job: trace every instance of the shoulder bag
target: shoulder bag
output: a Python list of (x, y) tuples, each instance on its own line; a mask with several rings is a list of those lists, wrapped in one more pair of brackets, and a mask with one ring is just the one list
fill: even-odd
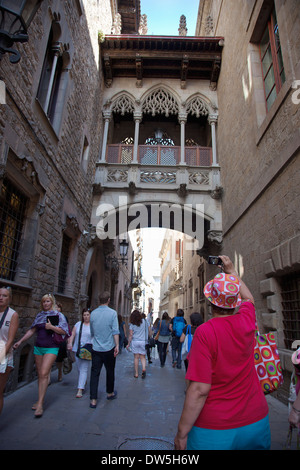
[(256, 370), (261, 387), (265, 395), (276, 391), (283, 382), (283, 377), (280, 359), (276, 345), (274, 333), (260, 334), (257, 328), (255, 335), (254, 360)]
[(159, 341), (158, 340), (160, 333), (161, 328), (162, 320), (161, 320), (158, 332), (157, 331), (157, 335), (156, 333), (154, 340), (155, 338), (155, 341)]
[(190, 350), (192, 341), (191, 326), (192, 325), (187, 325), (186, 333), (184, 343), (183, 341), (182, 350), (182, 354), (188, 353)]
[(84, 360), (92, 360), (92, 344), (88, 343), (84, 344), (81, 348), (80, 346), (81, 336), (82, 332), (83, 322), (81, 322), (79, 334), (78, 343), (78, 348), (76, 354), (77, 357)]

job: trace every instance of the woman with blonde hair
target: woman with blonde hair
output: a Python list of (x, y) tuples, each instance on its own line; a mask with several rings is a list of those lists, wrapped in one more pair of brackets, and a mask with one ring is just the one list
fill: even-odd
[(59, 344), (68, 332), (68, 324), (63, 314), (57, 310), (55, 298), (52, 294), (45, 294), (41, 300), (41, 310), (37, 315), (29, 330), (14, 346), (15, 350), (22, 343), (28, 340), (36, 333), (37, 333), (34, 351), (36, 365), (38, 376), (38, 401), (32, 407), (35, 412), (35, 417), (41, 417), (43, 414), (43, 404), (48, 384), (48, 377), (51, 371), (52, 366), (56, 358), (59, 348)]

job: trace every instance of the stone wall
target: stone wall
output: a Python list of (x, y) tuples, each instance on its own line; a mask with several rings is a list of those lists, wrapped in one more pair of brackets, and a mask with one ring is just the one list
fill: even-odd
[(223, 203), (224, 241), (223, 251), (233, 258), (254, 295), (261, 329), (277, 331), (279, 345), (284, 356), (280, 291), (278, 284), (282, 275), (300, 270), (299, 240), (299, 172), (300, 168), (299, 149), (299, 132), (300, 108), (293, 98), (295, 80), (300, 77), (299, 50), (299, 21), (300, 13), (299, 2), (291, 0), (285, 2), (275, 1), (286, 79), (271, 109), (267, 113), (264, 100), (258, 45), (255, 38), (263, 5), (270, 2), (246, 2), (241, 5), (232, 0), (227, 0), (215, 14), (214, 34), (225, 37), (220, 78), (218, 84), (219, 119), (217, 132), (219, 161), (221, 168), (221, 179), (224, 190)]
[[(54, 293), (63, 306), (63, 310), (72, 327), (78, 319), (87, 293), (82, 291), (82, 276), (89, 247), (87, 238), (84, 234), (89, 224), (92, 205), (92, 187), (96, 163), (101, 146), (102, 124), (101, 102), (103, 91), (102, 75), (99, 66), (98, 29), (111, 30), (112, 18), (109, 0), (104, 3), (94, 2), (48, 0), (43, 2), (29, 29), (29, 43), (16, 46), (22, 55), (19, 64), (11, 64), (7, 55), (1, 61), (1, 77), (6, 85), (6, 105), (1, 105), (0, 130), (0, 159), (2, 175), (13, 181), (31, 201), (27, 210), (21, 252), (22, 270), (11, 284), (13, 289), (13, 307), (19, 312), (20, 324), (17, 339), (27, 331), (40, 307), (40, 299), (44, 293)], [(69, 59), (63, 78), (66, 84), (64, 100), (57, 104), (60, 114), (58, 124), (51, 124), (37, 98), (39, 83), (52, 20), (57, 20), (61, 32), (60, 37)], [(57, 295), (59, 263), (63, 233), (68, 233), (72, 240), (72, 247), (69, 261), (66, 292), (62, 295)], [(16, 353), (16, 369), (10, 380), (8, 389), (17, 387), (19, 361), (23, 362), (20, 381), (30, 380), (33, 373), (32, 342)], [(82, 155), (85, 145), (89, 149), (88, 154)], [(31, 174), (26, 174), (25, 167), (31, 168)], [(95, 19), (101, 17), (101, 28)], [(27, 359), (21, 358), (25, 354)]]

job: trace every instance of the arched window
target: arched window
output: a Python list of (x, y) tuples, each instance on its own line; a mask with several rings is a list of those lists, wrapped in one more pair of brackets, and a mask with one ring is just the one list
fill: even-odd
[(68, 74), (64, 73), (67, 72), (70, 60), (69, 52), (68, 51), (70, 46), (59, 41), (61, 33), (60, 25), (58, 20), (59, 16), (55, 14), (55, 19), (53, 20), (50, 32), (42, 70), (37, 95), (38, 101), (43, 109), (55, 131), (58, 133), (61, 121), (61, 118), (64, 105), (64, 101), (67, 85)]

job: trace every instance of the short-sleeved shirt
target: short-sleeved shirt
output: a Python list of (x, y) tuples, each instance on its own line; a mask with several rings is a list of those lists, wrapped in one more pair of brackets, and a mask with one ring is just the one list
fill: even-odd
[(119, 328), (117, 312), (109, 307), (105, 305), (101, 305), (91, 312), (90, 323), (90, 330), (92, 338), (92, 346), (93, 350), (100, 352), (106, 352), (112, 350), (115, 346), (114, 336), (119, 334)]
[(255, 321), (255, 308), (250, 302), (244, 302), (237, 313), (229, 316), (212, 318), (198, 327), (194, 335), (189, 356), (189, 364), (186, 376), (188, 380), (212, 385), (203, 408), (194, 425), (198, 427), (210, 429), (231, 429), (251, 424), (264, 418), (268, 413), (268, 406), (260, 385), (254, 365)]
[(140, 326), (135, 325), (130, 323), (129, 328), (129, 329), (133, 331), (133, 341), (143, 341), (143, 342), (147, 341), (148, 337), (148, 324), (144, 318)]
[(45, 327), (47, 321), (47, 317), (52, 316), (58, 316), (58, 325), (56, 325), (67, 333), (69, 332), (69, 329), (67, 321), (65, 317), (60, 311), (50, 311), (43, 311), (38, 313), (34, 321), (31, 326), (31, 328), (36, 328), (37, 333), (35, 345), (38, 347), (53, 348), (58, 348), (57, 344), (54, 340), (53, 335), (53, 330), (47, 330)]

